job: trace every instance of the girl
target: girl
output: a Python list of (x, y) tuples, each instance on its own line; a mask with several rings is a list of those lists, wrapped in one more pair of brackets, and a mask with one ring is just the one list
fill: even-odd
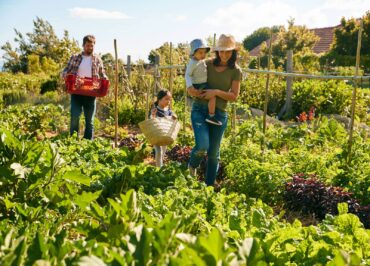
[[(157, 99), (153, 106), (151, 111), (150, 118), (161, 117), (165, 117), (171, 119), (177, 119), (176, 115), (173, 113), (169, 106), (170, 106), (171, 101), (172, 97), (171, 93), (167, 90), (160, 90), (157, 95)], [(156, 166), (158, 167), (162, 167), (163, 165), (163, 161), (167, 146), (160, 146), (154, 145), (155, 150), (155, 154)]]

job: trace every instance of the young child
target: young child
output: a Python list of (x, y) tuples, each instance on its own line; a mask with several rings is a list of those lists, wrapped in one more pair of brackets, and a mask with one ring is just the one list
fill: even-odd
[[(191, 50), (190, 54), (191, 58), (187, 65), (185, 75), (186, 84), (187, 88), (192, 87), (196, 89), (203, 90), (207, 90), (207, 66), (205, 61), (206, 55), (211, 49), (205, 45), (201, 39), (196, 39), (190, 42)], [(209, 113), (205, 120), (209, 123), (215, 125), (221, 126), (223, 124), (216, 119), (215, 115), (216, 103), (216, 97), (214, 97), (209, 100), (208, 105), (208, 111)]]
[[(172, 98), (172, 96), (170, 92), (166, 90), (160, 90), (157, 95), (157, 99), (152, 108), (150, 114), (150, 118), (161, 117), (165, 117), (171, 119), (177, 119), (177, 117), (172, 111), (169, 106)], [(163, 165), (163, 161), (167, 147), (165, 146), (160, 146), (154, 145), (155, 150), (155, 154), (156, 166), (158, 167), (162, 167)]]

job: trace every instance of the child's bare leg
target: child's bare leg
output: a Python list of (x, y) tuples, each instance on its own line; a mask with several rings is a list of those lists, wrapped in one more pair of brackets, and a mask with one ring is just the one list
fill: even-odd
[(155, 154), (156, 166), (158, 167), (162, 167), (163, 165), (163, 151), (161, 146), (154, 145), (156, 146), (154, 146), (155, 150)]
[(216, 101), (216, 97), (211, 97), (213, 98), (209, 99), (208, 106), (208, 111), (210, 116), (214, 116), (215, 115)]
[(208, 106), (208, 110), (209, 114), (207, 118), (206, 117), (206, 122), (219, 126), (223, 124), (219, 121), (217, 119), (215, 115), (216, 107), (216, 97), (212, 97), (214, 98), (209, 99)]

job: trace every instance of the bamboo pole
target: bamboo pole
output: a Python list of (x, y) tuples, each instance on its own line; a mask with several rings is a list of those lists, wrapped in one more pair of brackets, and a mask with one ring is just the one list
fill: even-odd
[(153, 98), (154, 98), (158, 92), (159, 88), (160, 89), (158, 85), (160, 76), (159, 73), (159, 67), (160, 57), (161, 56), (157, 55), (155, 57), (155, 62), (154, 77), (154, 81)]
[(215, 48), (216, 44), (216, 33), (214, 33), (213, 40), (213, 48)]
[[(187, 109), (187, 89), (186, 82), (184, 79), (184, 123), (183, 128), (186, 133), (186, 123), (187, 113), (186, 115)], [(186, 64), (185, 67), (186, 69)]]
[(149, 118), (149, 114), (150, 110), (148, 109), (150, 109), (149, 100), (150, 90), (150, 86), (145, 86), (147, 87), (146, 96), (146, 109), (145, 116), (145, 120)]
[(115, 38), (114, 41), (115, 59), (115, 137), (114, 144), (117, 149), (118, 143), (118, 64), (117, 47), (117, 43)]
[[(173, 96), (173, 72), (171, 67), (170, 69), (169, 85), (169, 89), (172, 96)], [(173, 46), (171, 41), (170, 43), (170, 66), (172, 66), (173, 60), (172, 62), (173, 57), (172, 59), (173, 53), (172, 54), (173, 49)], [(171, 101), (171, 108), (172, 110), (173, 102), (173, 101)]]
[[(267, 113), (268, 101), (269, 85), (270, 75), (271, 74), (267, 73), (266, 81), (265, 94), (264, 104), (263, 123), (263, 134), (265, 135), (267, 126), (266, 119)], [(270, 41), (269, 46), (268, 59), (268, 63), (267, 68), (269, 72), (270, 70), (271, 65), (272, 47), (272, 41)], [(270, 35), (270, 40), (272, 40), (272, 29)]]
[[(351, 114), (350, 127), (349, 137), (348, 144), (348, 163), (350, 163), (352, 158), (352, 151), (353, 135), (353, 131), (355, 115), (356, 97), (356, 93), (358, 85), (358, 80), (356, 80), (355, 86), (354, 86), (352, 94)], [(360, 23), (360, 27), (358, 33), (357, 49), (356, 56), (356, 61), (355, 76), (359, 77), (360, 57), (361, 44), (362, 36), (363, 24), (363, 20), (361, 20)]]
[(236, 131), (236, 104), (234, 103), (232, 103), (232, 122), (231, 120), (232, 124), (231, 122), (232, 130), (232, 134), (235, 135)]

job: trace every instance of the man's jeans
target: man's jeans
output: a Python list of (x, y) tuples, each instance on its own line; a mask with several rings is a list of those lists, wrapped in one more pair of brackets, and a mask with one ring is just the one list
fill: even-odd
[(207, 104), (205, 104), (194, 102), (192, 106), (191, 116), (191, 120), (194, 133), (195, 137), (195, 146), (192, 150), (190, 159), (189, 161), (189, 165), (194, 168), (199, 167), (201, 161), (204, 157), (207, 152), (208, 156), (206, 176), (206, 181), (205, 179), (207, 185), (213, 185), (215, 181), (218, 169), (218, 164), (220, 156), (220, 146), (223, 135), (226, 128), (228, 119), (227, 112), (224, 112), (216, 108), (216, 117), (221, 123), (222, 121), (222, 126), (213, 125), (206, 122), (205, 120), (208, 114), (208, 108)]
[(96, 108), (96, 98), (94, 97), (71, 94), (71, 116), (70, 133), (72, 136), (74, 132), (79, 132), (79, 124), (80, 116), (83, 109), (85, 118), (85, 127), (84, 138), (92, 140), (93, 138), (94, 125), (93, 125)]

